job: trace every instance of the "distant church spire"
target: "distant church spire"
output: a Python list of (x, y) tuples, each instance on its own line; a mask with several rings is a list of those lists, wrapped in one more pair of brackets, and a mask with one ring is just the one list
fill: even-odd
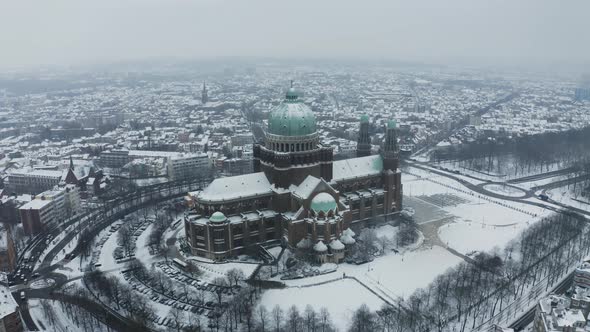
[(207, 83), (203, 82), (202, 94), (201, 98), (202, 100), (202, 104), (204, 104), (208, 102), (208, 96), (206, 84)]
[(369, 119), (367, 115), (362, 115), (360, 119), (360, 127), (359, 134), (357, 142), (356, 156), (359, 157), (369, 156), (371, 152), (371, 139), (369, 135)]
[(69, 165), (69, 169), (72, 170), (74, 170), (74, 165), (73, 160), (71, 154), (70, 156)]

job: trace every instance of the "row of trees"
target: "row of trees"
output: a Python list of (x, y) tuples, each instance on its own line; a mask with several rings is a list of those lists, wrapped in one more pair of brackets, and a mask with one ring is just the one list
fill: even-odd
[(60, 324), (60, 320), (55, 305), (59, 304), (62, 310), (66, 315), (75, 325), (78, 330), (87, 332), (92, 331), (101, 330), (102, 323), (96, 317), (86, 310), (79, 306), (67, 302), (50, 300), (46, 299), (41, 299), (39, 303), (45, 319), (53, 329), (51, 330), (60, 331), (65, 331), (63, 326)]
[(590, 157), (590, 152), (587, 148), (587, 143), (590, 139), (590, 127), (581, 129), (555, 133), (551, 132), (536, 135), (510, 138), (483, 138), (471, 143), (450, 146), (436, 149), (431, 156), (432, 161), (439, 162), (452, 162), (454, 166), (491, 173), (505, 174), (509, 176), (520, 176), (536, 172), (548, 171), (550, 166), (554, 164), (562, 164), (562, 166), (571, 166)]
[(513, 309), (511, 305), (516, 299), (526, 296), (531, 289), (542, 287), (543, 292), (556, 283), (573, 266), (577, 264), (587, 255), (590, 248), (590, 230), (584, 218), (573, 214), (558, 214), (543, 219), (530, 227), (521, 234), (518, 240), (512, 242), (504, 250), (491, 253), (483, 253), (476, 256), (473, 263), (464, 262), (436, 278), (428, 287), (416, 291), (409, 298), (400, 301), (398, 307), (385, 306), (377, 312), (370, 312), (367, 307), (361, 307), (354, 313), (350, 330), (355, 332), (374, 331), (394, 331), (398, 332), (413, 331), (456, 331), (461, 332), (475, 328), (500, 313), (504, 314)]

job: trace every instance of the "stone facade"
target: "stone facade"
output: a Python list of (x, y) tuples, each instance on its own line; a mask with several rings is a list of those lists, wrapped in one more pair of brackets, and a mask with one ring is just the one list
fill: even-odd
[[(204, 190), (192, 193), (187, 198), (192, 210), (185, 218), (185, 233), (193, 254), (213, 259), (222, 259), (233, 256), (266, 243), (279, 240), (292, 249), (312, 253), (319, 262), (338, 262), (343, 259), (348, 247), (354, 244), (354, 233), (349, 229), (353, 223), (370, 219), (381, 218), (385, 219), (401, 210), (402, 204), (401, 173), (398, 168), (398, 153), (395, 123), (391, 122), (388, 126), (382, 152), (378, 155), (370, 155), (370, 144), (359, 144), (358, 158), (334, 161), (332, 148), (321, 143), (315, 127), (315, 118), (312, 111), (303, 104), (294, 90), (290, 89), (283, 104), (271, 113), (265, 142), (254, 146), (254, 173), (250, 174), (216, 179)], [(368, 134), (368, 119), (362, 119), (362, 142), (370, 141)]]

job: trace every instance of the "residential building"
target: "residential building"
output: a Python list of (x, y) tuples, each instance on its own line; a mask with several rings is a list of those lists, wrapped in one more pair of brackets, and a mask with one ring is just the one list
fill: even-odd
[(40, 233), (47, 225), (55, 220), (54, 211), (54, 205), (52, 200), (34, 199), (19, 208), (19, 212), (25, 235), (34, 235)]
[(28, 194), (36, 194), (52, 188), (60, 184), (61, 180), (65, 180), (63, 171), (55, 170), (32, 170), (23, 169), (19, 170), (16, 170), (8, 174), (7, 193)]

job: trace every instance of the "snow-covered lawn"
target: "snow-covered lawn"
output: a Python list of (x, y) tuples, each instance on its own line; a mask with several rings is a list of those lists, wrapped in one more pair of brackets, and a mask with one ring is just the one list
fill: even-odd
[(519, 234), (527, 225), (522, 223), (510, 226), (501, 227), (469, 222), (458, 222), (444, 225), (439, 230), (439, 237), (445, 244), (461, 253), (466, 254), (475, 251), (488, 251), (494, 249), (495, 247), (502, 248)]
[(101, 264), (101, 270), (110, 270), (116, 268), (120, 266), (120, 264), (116, 263), (114, 256), (113, 258), (113, 253), (117, 246), (117, 232), (112, 232), (103, 246), (99, 258), (98, 263)]
[(362, 265), (342, 264), (339, 268), (338, 272), (343, 272), (347, 275), (354, 276), (371, 287), (377, 287), (386, 295), (392, 298), (398, 297), (406, 297), (412, 294), (416, 289), (426, 287), (438, 275), (457, 264), (462, 260), (458, 257), (453, 255), (443, 248), (436, 246), (431, 248), (419, 249), (415, 251), (411, 251), (401, 255), (392, 253), (375, 259), (373, 262)]
[(300, 288), (298, 287), (275, 290), (269, 290), (264, 293), (261, 300), (261, 304), (265, 305), (270, 312), (275, 305), (279, 305), (285, 312), (294, 304), (302, 314), (307, 304), (310, 304), (317, 313), (322, 307), (326, 307), (330, 313), (332, 321), (339, 331), (346, 331), (346, 327), (349, 325), (352, 314), (361, 304), (365, 303), (373, 310), (379, 309), (384, 303), (381, 299), (353, 280), (349, 279), (344, 279), (319, 286), (305, 287)]

